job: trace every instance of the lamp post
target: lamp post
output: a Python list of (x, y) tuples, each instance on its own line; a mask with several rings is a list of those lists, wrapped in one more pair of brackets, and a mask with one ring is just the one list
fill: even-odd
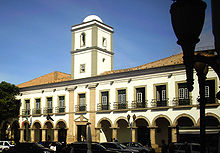
[(128, 123), (131, 129), (131, 142), (133, 142), (132, 131), (134, 124), (134, 123), (136, 119), (136, 115), (135, 114), (132, 116), (133, 120), (131, 122), (130, 119), (131, 118), (129, 114), (127, 116)]
[(87, 125), (87, 153), (92, 153), (91, 145), (92, 141), (91, 130), (90, 124), (92, 123), (89, 122), (85, 125)]
[[(193, 90), (193, 68), (195, 68), (197, 72), (198, 79), (199, 85), (199, 91), (200, 97), (199, 101), (200, 105), (200, 135), (201, 153), (206, 153), (205, 138), (205, 85), (204, 85), (209, 64), (212, 68), (217, 74), (220, 79), (220, 42), (219, 35), (220, 37), (219, 24), (220, 26), (218, 18), (219, 16), (219, 9), (217, 9), (219, 5), (219, 0), (212, 0), (212, 4), (213, 34), (215, 38), (215, 53), (211, 56), (194, 55), (195, 46), (199, 42), (198, 38), (201, 32), (204, 22), (205, 15), (206, 3), (201, 0), (174, 0), (174, 2), (171, 6), (170, 10), (173, 29), (178, 40), (177, 42), (181, 47), (183, 51), (183, 58), (186, 70), (187, 84), (188, 90), (191, 91)], [(220, 92), (218, 92), (216, 96), (220, 100)]]

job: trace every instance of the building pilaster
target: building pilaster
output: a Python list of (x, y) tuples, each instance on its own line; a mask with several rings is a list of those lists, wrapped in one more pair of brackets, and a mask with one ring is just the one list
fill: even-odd
[(100, 142), (100, 128), (95, 128), (96, 132), (96, 142)]
[(35, 129), (33, 127), (31, 130), (30, 128), (31, 134), (31, 142), (34, 142), (35, 140)]
[(90, 90), (90, 97), (89, 112), (89, 122), (91, 123), (91, 127), (92, 141), (95, 141), (93, 142), (97, 141), (96, 138), (96, 133), (95, 129), (96, 119), (95, 109), (96, 103), (96, 85), (91, 85), (88, 87)]
[(58, 140), (58, 129), (54, 129), (54, 141), (57, 142)]
[(45, 142), (46, 140), (46, 129), (42, 129), (42, 142)]
[(134, 127), (132, 129), (132, 142), (136, 142), (136, 132), (137, 130), (136, 129), (138, 128)]
[(67, 90), (69, 91), (69, 127), (67, 131), (67, 144), (69, 144), (73, 142), (74, 142), (74, 123), (75, 125), (74, 120), (74, 88), (72, 89)]
[(147, 128), (150, 128), (150, 136), (151, 144), (152, 148), (158, 148), (158, 144), (156, 144), (156, 129), (159, 127), (155, 126), (150, 126)]
[(117, 140), (117, 129), (119, 128), (116, 127), (114, 128), (112, 128), (112, 138), (113, 140)]
[(20, 142), (24, 142), (24, 129), (19, 129), (20, 131)]
[(176, 126), (171, 126), (171, 132), (172, 138), (172, 142), (177, 142), (177, 130)]

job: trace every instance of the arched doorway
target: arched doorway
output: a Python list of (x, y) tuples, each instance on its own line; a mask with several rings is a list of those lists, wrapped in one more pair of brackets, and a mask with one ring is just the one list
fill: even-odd
[(128, 123), (125, 119), (121, 119), (117, 121), (118, 128), (117, 133), (117, 137), (119, 142), (128, 142), (132, 141), (131, 138), (131, 132), (132, 132), (130, 128), (128, 128)]
[(162, 144), (162, 140), (165, 140), (165, 143), (168, 144), (171, 142), (171, 132), (170, 123), (167, 119), (163, 117), (160, 117), (156, 119), (155, 123), (158, 128), (156, 130), (156, 145), (157, 143), (160, 147)]
[(33, 126), (34, 130), (34, 141), (37, 142), (41, 142), (42, 140), (42, 132), (40, 123), (36, 122), (35, 122)]
[(192, 142), (198, 138), (192, 136), (194, 135), (190, 134), (192, 133), (184, 132), (184, 130), (187, 131), (188, 129), (192, 129), (194, 125), (193, 121), (188, 117), (181, 117), (177, 119), (177, 141), (180, 142)]
[(30, 126), (28, 122), (24, 122), (23, 124), (24, 130), (24, 141), (29, 142), (30, 140)]
[(111, 127), (111, 123), (107, 120), (103, 120), (99, 123), (101, 124), (101, 128), (100, 131), (101, 129), (100, 134), (100, 142), (105, 142), (105, 141), (109, 142), (112, 141), (112, 129), (109, 127)]
[(66, 138), (67, 134), (66, 125), (63, 121), (59, 121), (57, 124), (58, 134), (58, 140), (59, 142), (63, 142), (66, 143)]
[(218, 119), (214, 116), (207, 116), (205, 117), (206, 127), (206, 134), (207, 150), (210, 152), (218, 152), (220, 151), (220, 147), (219, 149), (218, 147), (220, 143), (220, 134), (219, 130), (220, 124)]
[(14, 121), (11, 128), (11, 140), (12, 140), (17, 143), (18, 141), (19, 143), (20, 135), (19, 129), (19, 125), (18, 121)]
[(1, 127), (1, 140), (9, 140), (11, 136), (11, 127), (9, 122), (7, 121), (3, 122), (3, 123)]
[(148, 122), (144, 119), (138, 119), (134, 122), (136, 122), (137, 132), (137, 142), (141, 143), (143, 145), (150, 145), (150, 131), (148, 127), (149, 126)]
[(45, 123), (46, 133), (46, 138), (45, 136), (46, 140), (47, 141), (53, 141), (54, 139), (54, 135), (53, 126), (51, 122), (47, 122)]

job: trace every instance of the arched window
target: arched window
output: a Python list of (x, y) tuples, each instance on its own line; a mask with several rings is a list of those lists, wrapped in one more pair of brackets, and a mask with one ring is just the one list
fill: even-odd
[(80, 37), (80, 46), (83, 47), (85, 46), (86, 39), (85, 41), (86, 37), (85, 39), (86, 36), (85, 33), (82, 33)]

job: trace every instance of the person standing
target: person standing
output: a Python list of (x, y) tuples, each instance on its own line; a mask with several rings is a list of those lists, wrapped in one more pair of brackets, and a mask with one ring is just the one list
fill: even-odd
[(162, 141), (162, 152), (160, 153), (166, 153), (167, 151), (167, 146), (164, 139)]

